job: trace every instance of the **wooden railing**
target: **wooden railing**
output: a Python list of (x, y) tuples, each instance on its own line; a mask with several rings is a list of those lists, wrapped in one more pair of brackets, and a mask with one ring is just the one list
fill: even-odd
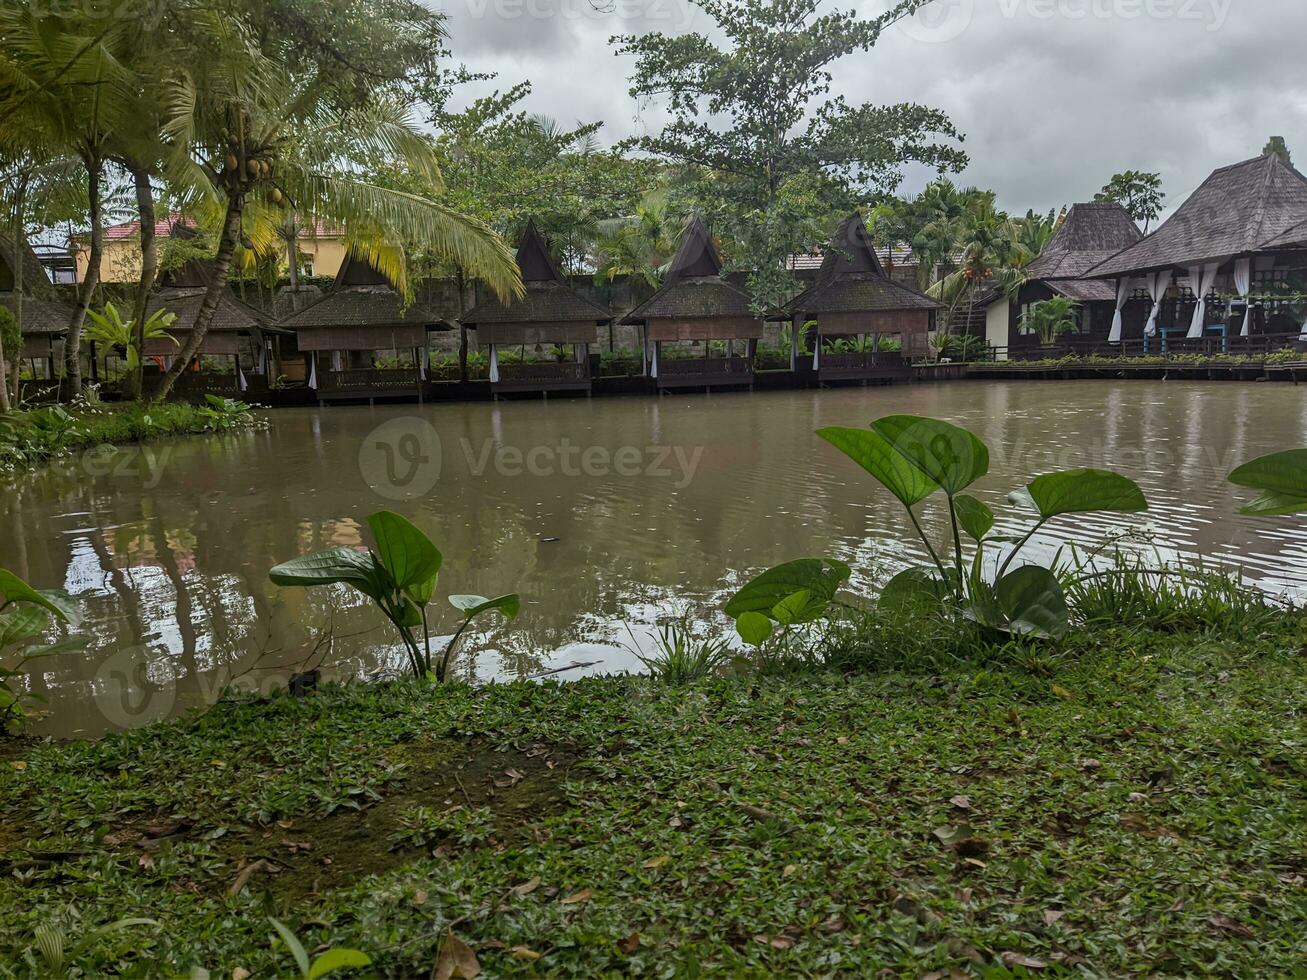
[(822, 353), (818, 366), (822, 370), (869, 370), (879, 367), (901, 367), (904, 362), (902, 353), (898, 351), (886, 351), (882, 352)]
[(583, 382), (589, 379), (588, 364), (571, 361), (565, 362), (536, 362), (499, 364), (500, 383), (536, 383)]
[(223, 395), (229, 397), (238, 397), (243, 394), (240, 390), (236, 374), (232, 372), (185, 371), (178, 377), (175, 387), (179, 393)]
[(369, 368), (363, 369), (326, 370), (322, 372), (321, 387), (327, 389), (370, 388), (413, 388), (419, 384), (419, 374), (417, 368)]
[(1192, 340), (1182, 336), (1157, 336), (1145, 339), (1130, 339), (1113, 345), (1104, 341), (1072, 340), (1046, 346), (1016, 346), (1005, 348), (990, 348), (986, 360), (1005, 358), (1012, 361), (1053, 360), (1071, 357), (1136, 358), (1177, 357), (1183, 355), (1200, 355), (1215, 358), (1226, 356), (1254, 357), (1288, 349), (1307, 350), (1307, 345), (1297, 332), (1228, 337), (1212, 334)]
[(672, 358), (662, 359), (659, 364), (659, 379), (705, 378), (709, 380), (738, 375), (745, 381), (753, 375), (753, 362), (745, 357), (723, 357), (719, 358)]

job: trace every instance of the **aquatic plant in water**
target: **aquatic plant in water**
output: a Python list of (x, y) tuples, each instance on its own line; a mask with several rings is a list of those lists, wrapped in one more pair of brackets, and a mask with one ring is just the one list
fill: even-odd
[(427, 608), (435, 592), (443, 555), (424, 533), (399, 514), (383, 511), (369, 515), (368, 522), (378, 548), (365, 553), (346, 548), (335, 548), (297, 558), (275, 566), (269, 574), (274, 584), (287, 587), (307, 587), (346, 584), (370, 598), (400, 634), (414, 677), (448, 681), (450, 667), (460, 639), (473, 620), (488, 612), (497, 612), (511, 620), (521, 611), (519, 595), (507, 594), (492, 598), (475, 595), (449, 595), (448, 601), (464, 619), (438, 658), (433, 658)]

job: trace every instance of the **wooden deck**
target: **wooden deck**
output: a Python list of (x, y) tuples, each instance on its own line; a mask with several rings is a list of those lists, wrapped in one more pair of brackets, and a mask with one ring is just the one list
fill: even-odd
[(521, 393), (578, 392), (590, 393), (592, 383), (587, 363), (567, 362), (512, 363), (499, 365), (500, 381), (491, 383), (491, 391), (496, 394)]
[(388, 369), (368, 368), (370, 369), (319, 370), (318, 396), (321, 401), (380, 400), (422, 400), (422, 383), (416, 368), (402, 368)]
[(721, 357), (717, 358), (666, 359), (659, 363), (659, 376), (652, 381), (658, 390), (751, 386), (754, 380), (754, 369), (751, 361), (744, 357)]
[(818, 374), (821, 384), (860, 383), (878, 383), (909, 382), (913, 380), (912, 368), (904, 359), (900, 352), (888, 352), (872, 353), (843, 353), (823, 354), (819, 363)]

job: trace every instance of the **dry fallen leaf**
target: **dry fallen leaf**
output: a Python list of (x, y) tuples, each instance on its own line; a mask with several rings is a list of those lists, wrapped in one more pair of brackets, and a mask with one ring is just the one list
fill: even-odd
[(480, 966), (474, 951), (450, 930), (446, 934), (440, 948), (432, 974), (432, 980), (452, 980), (457, 977), (466, 980), (473, 980), (480, 975)]
[(587, 888), (580, 891), (560, 899), (560, 904), (568, 905), (586, 902), (592, 898), (593, 894), (591, 889)]
[(949, 801), (953, 806), (963, 810), (967, 810), (971, 808), (971, 801), (969, 797), (965, 795), (954, 795)]
[(646, 869), (656, 869), (662, 866), (668, 862), (669, 857), (665, 855), (661, 855), (647, 860), (641, 866)]
[(410, 901), (412, 905), (419, 907), (425, 904), (428, 898), (428, 893), (424, 890), (418, 890), (412, 897)]
[(1072, 693), (1067, 689), (1055, 684), (1051, 686), (1053, 694), (1065, 700), (1071, 700), (1073, 697)]
[(519, 896), (523, 896), (529, 894), (537, 889), (541, 883), (541, 879), (538, 875), (524, 882), (512, 887), (511, 892)]
[(542, 954), (524, 945), (519, 945), (511, 948), (512, 956), (529, 961), (534, 961), (540, 959)]
[(789, 876), (795, 873), (797, 869), (796, 865), (792, 864), (789, 864), (784, 867), (782, 872), (783, 876)]
[(27, 766), (27, 762), (19, 760), (20, 761), (11, 761), (10, 764), (11, 768), (19, 771), (26, 770)]
[(252, 974), (248, 969), (241, 967), (237, 967), (233, 969), (231, 976), (231, 980), (247, 980)]
[(1065, 910), (1060, 910), (1049, 909), (1044, 911), (1043, 916), (1045, 924), (1050, 926), (1054, 924), (1065, 915)]
[(1255, 938), (1253, 931), (1228, 915), (1216, 914), (1209, 919), (1210, 924), (1215, 928), (1221, 931), (1244, 938)]
[(1010, 951), (1006, 951), (1001, 954), (1000, 958), (1004, 965), (1009, 967), (1019, 965), (1031, 969), (1041, 969), (1045, 968), (1047, 964), (1043, 961), (1020, 953)]
[(525, 778), (524, 774), (513, 768), (505, 769), (504, 776), (507, 778), (501, 779), (495, 779), (494, 784), (496, 788), (510, 788), (515, 786)]
[(225, 768), (227, 764), (224, 760), (211, 760), (211, 765), (218, 768)]
[(617, 943), (618, 949), (625, 955), (629, 955), (633, 954), (640, 944), (640, 937), (638, 932), (633, 932)]
[(845, 745), (849, 744), (850, 739), (846, 736), (841, 736), (837, 738), (837, 744), (841, 745)]

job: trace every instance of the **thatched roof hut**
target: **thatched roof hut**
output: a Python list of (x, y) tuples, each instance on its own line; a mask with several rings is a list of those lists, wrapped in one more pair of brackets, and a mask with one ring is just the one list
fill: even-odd
[(628, 324), (646, 324), (653, 340), (695, 340), (761, 337), (762, 323), (751, 310), (749, 294), (722, 278), (722, 260), (705, 224), (695, 215), (684, 229), (681, 243), (670, 265), (662, 286), (647, 300), (631, 311), (621, 322)]
[(25, 340), (24, 357), (50, 357), (54, 341), (66, 332), (73, 314), (71, 305), (61, 300), (34, 251), (28, 243), (22, 242), (17, 250), (21, 256), (22, 276), (16, 275), (15, 244), (12, 236), (0, 233), (0, 304), (16, 315), (19, 311), (19, 287), (21, 283), (21, 330)]
[(1030, 280), (1044, 283), (1052, 292), (1080, 302), (1113, 302), (1116, 290), (1107, 282), (1079, 279), (1088, 271), (1142, 239), (1143, 235), (1125, 208), (1114, 202), (1075, 203), (1066, 214), (1057, 230), (1038, 257), (1028, 264), (1024, 270)]
[[(192, 259), (178, 268), (164, 273), (147, 306), (147, 317), (161, 310), (173, 313), (176, 318), (167, 329), (183, 346), (196, 321), (214, 274), (214, 260)], [(241, 338), (253, 337), (255, 342), (249, 354), (262, 347), (262, 333), (289, 333), (270, 325), (265, 315), (242, 301), (227, 286), (219, 292), (219, 300), (199, 350), (200, 355), (237, 355), (242, 352)], [(177, 348), (163, 340), (146, 342), (146, 355), (168, 355), (176, 352)]]

